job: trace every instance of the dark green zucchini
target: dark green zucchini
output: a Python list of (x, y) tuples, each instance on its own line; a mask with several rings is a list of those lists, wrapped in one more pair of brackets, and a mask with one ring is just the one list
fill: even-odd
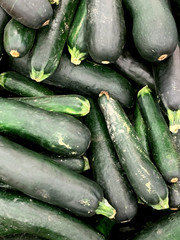
[(142, 57), (148, 61), (152, 62), (156, 62), (161, 61), (173, 54), (178, 42), (178, 35), (175, 21), (172, 15), (169, 4), (168, 0), (135, 0), (137, 1), (129, 0), (122, 0), (129, 11), (133, 19), (133, 27), (132, 32), (135, 45), (138, 51)]
[(59, 64), (63, 49), (69, 33), (70, 28), (77, 5), (79, 0), (61, 0), (61, 4), (55, 7), (54, 8), (54, 15), (50, 25), (43, 28), (37, 33), (37, 38), (33, 48), (31, 57), (30, 58), (30, 75), (32, 79), (38, 82), (42, 81), (51, 75), (55, 71)]
[(148, 205), (158, 210), (165, 209), (169, 207), (168, 202), (168, 190), (166, 184), (164, 180), (154, 165), (151, 161), (143, 148), (140, 140), (137, 136), (135, 131), (130, 122), (127, 116), (119, 103), (111, 97), (109, 96), (107, 92), (101, 92), (99, 99), (99, 104), (104, 115), (110, 136), (120, 161), (129, 181), (138, 197), (144, 202)]
[(143, 88), (138, 92), (138, 99), (137, 101), (146, 126), (148, 138), (154, 162), (163, 176), (167, 182), (172, 183), (177, 182), (180, 178), (180, 156), (173, 142), (172, 138), (165, 120), (158, 106), (153, 98), (151, 91), (147, 86)]
[(86, 0), (81, 0), (79, 6), (72, 24), (70, 32), (68, 37), (68, 41), (67, 41), (69, 53), (71, 54), (71, 62), (76, 65), (79, 65), (83, 59), (84, 60), (88, 55), (87, 45), (86, 43), (87, 39), (86, 38), (86, 32), (87, 12), (87, 4)]
[(96, 0), (87, 0), (87, 8), (88, 12), (87, 17), (87, 43), (88, 51), (92, 59), (96, 62), (104, 64), (108, 64), (116, 61), (121, 54), (125, 44), (126, 32), (125, 22), (124, 18), (124, 14), (121, 0), (110, 0), (112, 1), (106, 0), (102, 1)]
[(136, 234), (137, 235), (130, 239), (132, 240), (174, 240), (178, 240), (180, 235), (180, 226), (179, 228), (180, 222), (180, 211), (177, 211), (177, 212), (165, 215), (164, 217), (152, 223), (141, 231)]
[(27, 54), (32, 47), (34, 43), (36, 31), (23, 25), (14, 19), (11, 19), (7, 24), (4, 30), (4, 36), (3, 40), (4, 46), (5, 49), (8, 54), (9, 55), (13, 57), (22, 57)]
[(115, 63), (115, 66), (119, 69), (122, 74), (131, 80), (139, 86), (143, 86), (147, 85), (151, 88), (154, 89), (154, 81), (152, 72), (151, 65), (149, 64), (138, 55), (132, 48), (125, 46), (124, 50)]
[(170, 185), (169, 188), (169, 205), (171, 210), (178, 210), (180, 207), (180, 181), (179, 181), (175, 183)]
[(88, 128), (77, 119), (72, 116), (66, 114), (60, 113), (56, 113), (47, 111), (31, 106), (27, 104), (10, 99), (0, 98), (0, 132), (3, 133), (13, 135), (33, 142), (49, 151), (60, 155), (66, 157), (74, 157), (79, 156), (84, 154), (89, 146), (90, 142), (90, 132)]
[(10, 18), (10, 17), (0, 6), (0, 61), (2, 57), (4, 51), (3, 42), (4, 29)]
[(66, 95), (59, 95), (49, 96), (25, 98), (24, 97), (18, 98), (11, 98), (17, 101), (23, 102), (36, 107), (49, 111), (60, 113), (64, 113), (76, 116), (84, 116), (88, 114), (90, 110), (90, 104), (88, 100), (84, 97), (80, 95), (70, 94)]
[(180, 32), (180, 28), (179, 24), (180, 18), (180, 1), (178, 0), (172, 0), (170, 1), (171, 5), (171, 9), (176, 22), (176, 25), (179, 32)]
[[(92, 240), (102, 240), (105, 238), (92, 228), (81, 221), (77, 218), (71, 216), (59, 209), (49, 205), (28, 197), (19, 193), (13, 192), (0, 191), (0, 220), (1, 224), (0, 231), (0, 237), (4, 236), (23, 233), (33, 234), (37, 237), (41, 237), (44, 239), (55, 240), (60, 240), (64, 239), (73, 240), (81, 239)], [(13, 239), (16, 239), (15, 235)], [(21, 238), (24, 240), (26, 238)], [(38, 239), (40, 238), (33, 238)]]
[(53, 91), (52, 91), (46, 87), (29, 79), (18, 73), (17, 72), (9, 71), (10, 72), (5, 72), (0, 74), (0, 86), (7, 90), (8, 91), (17, 95), (17, 96), (28, 97), (39, 97), (49, 95), (54, 95)]
[(88, 153), (88, 157), (93, 171), (93, 175), (95, 180), (102, 188), (104, 192), (106, 198), (112, 206), (116, 209), (116, 213), (115, 220), (118, 222), (126, 222), (131, 220), (136, 215), (137, 211), (137, 201), (133, 191), (128, 182), (123, 170), (122, 169), (119, 164), (117, 154), (116, 156), (115, 151), (113, 145), (109, 136), (105, 121), (97, 102), (90, 100), (91, 107), (91, 111), (85, 118), (85, 123), (90, 130), (92, 135), (91, 144)]
[(89, 217), (94, 215), (95, 213), (99, 214), (103, 214), (108, 217), (113, 218), (115, 214), (115, 211), (103, 196), (103, 191), (97, 183), (85, 177), (54, 162), (48, 157), (30, 150), (5, 138), (1, 136), (0, 141), (1, 148), (0, 149), (1, 160), (0, 165), (0, 181), (6, 183), (29, 196), (59, 207), (66, 209), (79, 216)]
[(150, 152), (148, 140), (147, 131), (145, 123), (139, 108), (138, 104), (136, 104), (136, 108), (135, 109), (133, 125), (136, 132), (146, 153), (149, 155)]
[(33, 0), (29, 1), (23, 0), (13, 1), (15, 0), (1, 0), (0, 2), (0, 6), (13, 18), (18, 21), (25, 26), (30, 28), (37, 29), (48, 24), (52, 16), (53, 12), (53, 10), (48, 0)]
[(167, 113), (169, 121), (169, 128), (171, 132), (176, 133), (180, 127), (180, 67), (179, 69), (180, 63), (180, 49), (178, 45), (177, 45), (176, 49), (171, 57), (161, 62), (157, 63), (153, 65), (153, 70), (155, 82), (157, 93), (162, 102), (163, 105)]
[(25, 77), (30, 78), (30, 73), (29, 75), (30, 69), (30, 67), (28, 63), (29, 58), (29, 54), (26, 54), (24, 57), (18, 58), (9, 57), (8, 60), (8, 69), (15, 71), (21, 74), (22, 75), (27, 76)]

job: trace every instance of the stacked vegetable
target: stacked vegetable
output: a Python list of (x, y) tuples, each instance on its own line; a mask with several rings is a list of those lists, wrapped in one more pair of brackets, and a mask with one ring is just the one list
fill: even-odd
[[(180, 206), (180, 80), (179, 72), (180, 56), (178, 38), (180, 1), (156, 0), (103, 0), (51, 0), (26, 1), (0, 0), (0, 48), (1, 62), (0, 83), (2, 96), (0, 102), (0, 236), (4, 239), (67, 239), (71, 240), (86, 239), (115, 239), (112, 229), (135, 226), (133, 231), (128, 231), (127, 236), (120, 235), (120, 239), (172, 239), (178, 239), (179, 234), (180, 215), (179, 211), (172, 214), (172, 210), (178, 210)], [(151, 217), (137, 227), (137, 223), (147, 210), (157, 218), (156, 222), (144, 229)]]

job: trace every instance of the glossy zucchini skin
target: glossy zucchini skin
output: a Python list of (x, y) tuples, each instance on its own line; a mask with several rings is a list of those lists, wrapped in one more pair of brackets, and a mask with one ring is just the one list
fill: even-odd
[[(94, 215), (99, 203), (103, 198), (103, 192), (99, 185), (93, 181), (79, 174), (53, 162), (50, 158), (30, 150), (1, 136), (0, 141), (1, 147), (0, 151), (2, 160), (1, 163), (0, 180), (7, 184), (31, 197), (68, 210), (79, 216), (89, 217)], [(28, 170), (33, 169), (33, 172)]]
[(32, 47), (34, 43), (36, 32), (35, 30), (30, 28), (26, 27), (14, 19), (11, 19), (6, 25), (5, 29), (4, 30), (4, 36), (3, 40), (5, 51), (6, 49), (7, 54), (13, 57), (22, 57), (27, 54)]
[(143, 58), (150, 62), (156, 62), (161, 61), (173, 54), (178, 42), (178, 35), (175, 21), (173, 17), (167, 0), (146, 0), (148, 1), (140, 0), (133, 1), (131, 0), (124, 0), (123, 2), (129, 11), (133, 19), (133, 27), (132, 32), (135, 45), (138, 51)]
[(30, 67), (31, 65), (30, 75), (32, 79), (38, 82), (42, 81), (52, 74), (58, 66), (66, 40), (67, 40), (70, 28), (76, 8), (78, 4), (79, 0), (61, 0), (60, 5), (54, 7), (54, 13), (53, 18), (49, 25), (42, 29), (38, 32), (36, 41), (34, 45), (30, 59)]
[(180, 63), (180, 49), (178, 45), (177, 46), (172, 56), (165, 60), (161, 62), (157, 63), (153, 65), (153, 70), (156, 88), (157, 93), (161, 101), (167, 112), (169, 120), (169, 128), (173, 133), (177, 132), (180, 127), (180, 119), (178, 116), (180, 108), (180, 71), (179, 67)]
[(10, 18), (10, 16), (3, 10), (4, 9), (0, 7), (0, 60), (1, 60), (3, 52), (4, 52), (3, 41), (4, 29)]
[(115, 62), (121, 54), (125, 44), (126, 32), (125, 22), (124, 18), (124, 14), (121, 0), (110, 0), (112, 1), (106, 0), (102, 1), (98, 0), (87, 0), (87, 8), (88, 12), (87, 17), (87, 43), (88, 51), (92, 59), (96, 62), (104, 64)]
[(80, 95), (74, 94), (69, 94), (65, 95), (56, 95), (52, 96), (34, 97), (27, 97), (13, 98), (14, 100), (26, 103), (33, 106), (49, 111), (54, 112), (60, 113), (64, 113), (79, 117), (84, 116), (88, 114), (90, 110), (90, 104), (87, 98), (84, 97)]
[(122, 53), (114, 64), (120, 71), (123, 75), (139, 86), (143, 86), (142, 87), (147, 85), (154, 90), (155, 86), (152, 70), (152, 67), (135, 52), (128, 46), (125, 46), (125, 47)]
[(58, 154), (65, 157), (74, 157), (78, 156), (83, 155), (89, 146), (90, 142), (90, 132), (88, 128), (77, 119), (72, 116), (66, 114), (49, 112), (29, 105), (22, 102), (20, 102), (10, 99), (4, 98), (0, 98), (1, 111), (0, 114), (0, 132), (13, 135), (33, 142), (43, 147), (48, 151)]
[(156, 209), (164, 209), (168, 208), (168, 190), (166, 184), (164, 180), (158, 171), (145, 152), (137, 135), (128, 118), (118, 101), (109, 96), (107, 92), (101, 92), (99, 99), (99, 104), (103, 113), (111, 139), (113, 143), (120, 162), (126, 174), (129, 181), (138, 197), (144, 202), (148, 205)]
[[(69, 215), (58, 208), (49, 205), (28, 197), (18, 192), (8, 191), (0, 191), (0, 206), (1, 211), (0, 216), (1, 225), (0, 232), (1, 236), (11, 235), (15, 234), (26, 233), (35, 235), (34, 239), (39, 239), (39, 237), (44, 239), (55, 240), (60, 240), (64, 239), (73, 240), (81, 239), (82, 236), (84, 240), (85, 239), (102, 240), (105, 238), (89, 226), (84, 223), (78, 219), (74, 217)], [(15, 235), (13, 239), (17, 239)], [(71, 227), (69, 230), (69, 225)], [(23, 240), (26, 238), (24, 236)]]
[(150, 239), (157, 240), (162, 240), (179, 239), (180, 234), (180, 230), (179, 226), (180, 222), (180, 211), (177, 211), (177, 212), (170, 214), (169, 214), (165, 216), (161, 219), (153, 223), (148, 227), (147, 227), (138, 233), (137, 234), (132, 240), (152, 240)]
[(1, 0), (0, 5), (11, 17), (18, 21), (22, 24), (29, 28), (38, 29), (42, 27), (43, 25), (48, 24), (48, 23), (52, 16), (53, 12), (53, 10), (48, 0), (38, 0), (38, 2), (35, 0), (28, 1), (24, 0), (19, 0), (15, 2), (13, 1), (15, 0)]
[(0, 86), (7, 90), (8, 91), (17, 95), (17, 96), (28, 97), (38, 97), (50, 95), (54, 95), (53, 91), (52, 91), (46, 87), (29, 79), (18, 73), (13, 71), (8, 71), (10, 72), (5, 72), (0, 74)]
[(85, 0), (81, 0), (74, 18), (69, 34), (67, 43), (69, 52), (71, 55), (71, 62), (76, 65), (79, 65), (81, 62), (83, 60), (89, 55), (87, 47), (86, 31), (87, 13), (87, 1)]
[(90, 100), (91, 107), (91, 111), (85, 118), (85, 123), (91, 131), (92, 137), (91, 143), (90, 147), (88, 151), (88, 156), (92, 168), (93, 174), (95, 180), (102, 188), (104, 192), (106, 198), (111, 205), (116, 209), (116, 213), (115, 220), (118, 222), (126, 222), (131, 220), (136, 215), (137, 211), (137, 200), (131, 187), (128, 182), (123, 170), (119, 164), (118, 158), (115, 152), (113, 145), (109, 136), (105, 121), (100, 109), (97, 101)]
[(180, 178), (180, 156), (173, 142), (172, 137), (169, 130), (164, 118), (158, 106), (152, 96), (151, 91), (148, 87), (144, 87), (139, 91), (138, 95), (138, 99), (137, 101), (146, 126), (149, 142), (154, 162), (163, 176), (167, 182), (171, 183), (177, 182)]
[(179, 181), (177, 182), (169, 185), (169, 201), (170, 209), (173, 210), (178, 210), (180, 207), (180, 183)]
[(120, 101), (123, 106), (129, 108), (133, 106), (134, 102), (134, 97), (135, 93), (133, 88), (129, 81), (123, 77), (118, 73), (114, 70), (106, 66), (101, 65), (88, 61), (84, 61), (78, 66), (76, 66), (70, 62), (70, 59), (64, 53), (61, 58), (60, 64), (58, 68), (54, 74), (46, 80), (45, 79), (44, 83), (62, 88), (63, 89), (68, 89), (72, 91), (77, 92), (85, 96), (97, 97), (102, 90), (106, 90), (110, 92), (113, 97)]

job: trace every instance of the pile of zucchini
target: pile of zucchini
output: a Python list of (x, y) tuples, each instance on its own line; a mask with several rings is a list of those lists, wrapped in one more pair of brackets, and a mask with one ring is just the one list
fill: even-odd
[(155, 239), (162, 240), (179, 240), (180, 232), (180, 81), (180, 44), (179, 40), (180, 0), (67, 0), (17, 0), (0, 0), (0, 176), (0, 239), (96, 240), (141, 240)]

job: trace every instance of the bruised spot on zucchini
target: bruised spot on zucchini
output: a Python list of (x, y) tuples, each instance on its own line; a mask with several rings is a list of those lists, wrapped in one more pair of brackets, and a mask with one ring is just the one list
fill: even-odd
[(10, 53), (12, 57), (19, 57), (20, 55), (20, 53), (16, 50), (11, 50)]
[(158, 61), (161, 61), (167, 58), (168, 56), (168, 54), (165, 54), (161, 55), (158, 59)]

